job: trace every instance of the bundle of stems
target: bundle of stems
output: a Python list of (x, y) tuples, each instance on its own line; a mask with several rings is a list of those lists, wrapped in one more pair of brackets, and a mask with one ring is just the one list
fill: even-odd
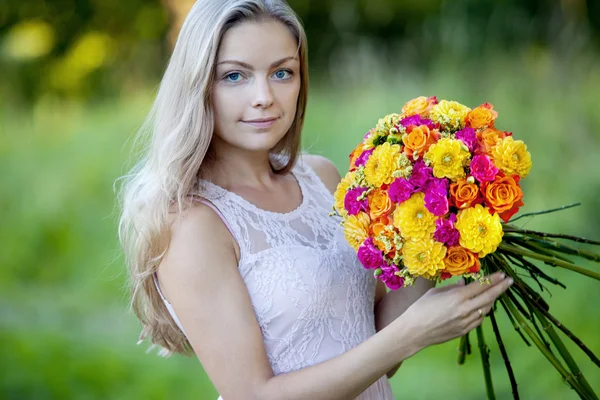
[[(576, 204), (555, 209), (521, 215), (505, 224), (503, 240), (496, 252), (489, 255), (482, 259), (482, 268), (486, 275), (498, 271), (502, 271), (514, 280), (514, 285), (499, 298), (487, 317), (491, 323), (494, 334), (508, 374), (514, 399), (519, 399), (518, 386), (496, 319), (499, 304), (506, 313), (515, 330), (525, 342), (527, 346), (536, 346), (562, 377), (565, 382), (584, 400), (598, 400), (598, 397), (586, 379), (558, 334), (559, 330), (590, 358), (595, 365), (600, 367), (600, 360), (577, 336), (550, 313), (550, 307), (542, 297), (542, 293), (547, 290), (543, 283), (566, 287), (563, 283), (549, 275), (544, 269), (555, 268), (562, 268), (600, 281), (600, 273), (576, 265), (574, 260), (578, 258), (600, 263), (600, 242), (563, 234), (554, 234), (522, 229), (513, 224), (517, 219), (566, 209), (579, 204)], [(476, 330), (477, 340), (482, 362), (487, 398), (491, 400), (496, 398), (493, 385), (489, 359), (490, 353), (485, 341), (483, 329), (480, 325)], [(470, 339), (468, 334), (461, 338), (458, 351), (458, 364), (464, 363), (466, 355), (471, 353)], [(597, 246), (598, 252), (574, 247), (571, 242)], [(524, 280), (525, 275), (536, 284), (538, 291)]]

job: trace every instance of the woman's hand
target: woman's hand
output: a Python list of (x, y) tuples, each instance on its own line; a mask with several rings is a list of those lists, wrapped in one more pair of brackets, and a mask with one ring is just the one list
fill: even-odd
[(489, 277), (491, 284), (480, 284), (477, 280), (465, 286), (463, 281), (457, 284), (431, 289), (409, 307), (401, 317), (395, 320), (393, 324), (401, 324), (410, 326), (410, 330), (415, 336), (418, 348), (424, 348), (428, 346), (441, 343), (463, 335), (480, 325), (496, 299), (509, 288), (513, 280), (505, 277), (503, 273), (495, 273)]

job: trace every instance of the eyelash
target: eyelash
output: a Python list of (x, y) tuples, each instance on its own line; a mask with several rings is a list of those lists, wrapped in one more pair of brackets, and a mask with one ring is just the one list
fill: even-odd
[[(244, 78), (244, 74), (238, 71), (233, 71), (228, 73), (222, 78), (222, 80), (232, 84), (239, 82), (240, 81), (229, 81), (228, 78), (233, 75), (239, 75)], [(287, 69), (282, 69), (275, 71), (273, 75), (274, 75), (280, 72), (285, 72), (289, 74), (289, 76), (285, 78), (281, 78), (280, 80), (287, 80), (291, 78), (294, 74), (293, 70)]]

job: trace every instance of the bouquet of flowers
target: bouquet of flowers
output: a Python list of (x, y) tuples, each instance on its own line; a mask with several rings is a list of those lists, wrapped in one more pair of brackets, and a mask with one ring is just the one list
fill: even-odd
[[(527, 336), (542, 352), (574, 390), (584, 399), (598, 399), (554, 329), (558, 328), (572, 340), (600, 367), (600, 360), (574, 335), (551, 314), (541, 295), (522, 278), (524, 272), (544, 290), (541, 280), (564, 287), (561, 283), (544, 272), (537, 263), (564, 268), (600, 280), (600, 274), (574, 265), (571, 256), (600, 262), (600, 254), (573, 247), (556, 239), (562, 239), (595, 245), (600, 243), (578, 237), (525, 230), (511, 224), (519, 218), (562, 210), (571, 206), (513, 217), (524, 204), (520, 180), (528, 175), (533, 163), (525, 142), (513, 138), (513, 133), (497, 129), (495, 124), (498, 114), (489, 102), (472, 109), (455, 101), (439, 100), (435, 97), (419, 97), (406, 103), (399, 114), (391, 114), (380, 119), (351, 153), (349, 170), (338, 186), (335, 195), (334, 213), (341, 216), (346, 239), (355, 250), (363, 266), (374, 271), (374, 276), (393, 290), (412, 285), (417, 276), (438, 281), (456, 276), (483, 281), (485, 275), (502, 270), (516, 282), (499, 300), (515, 329), (530, 346)], [(489, 366), (489, 353), (480, 327), (476, 330), (482, 357), (488, 398), (495, 398)], [(488, 314), (511, 381), (514, 398), (518, 398), (517, 384), (492, 311)], [(468, 334), (460, 340), (459, 364), (470, 351)]]

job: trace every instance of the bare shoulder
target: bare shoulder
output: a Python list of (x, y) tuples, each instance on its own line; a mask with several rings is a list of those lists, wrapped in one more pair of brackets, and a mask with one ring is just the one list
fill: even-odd
[(159, 274), (162, 278), (166, 275), (187, 275), (187, 269), (195, 269), (200, 265), (199, 260), (217, 260), (221, 261), (228, 260), (232, 264), (236, 264), (238, 257), (237, 245), (233, 237), (219, 216), (209, 206), (199, 203), (195, 203), (181, 213), (173, 214), (170, 219), (170, 239), (167, 251), (159, 269)]
[(328, 189), (333, 193), (336, 189), (341, 179), (340, 173), (335, 165), (330, 160), (325, 157), (318, 155), (302, 154), (302, 161), (309, 165), (315, 172), (323, 182)]

